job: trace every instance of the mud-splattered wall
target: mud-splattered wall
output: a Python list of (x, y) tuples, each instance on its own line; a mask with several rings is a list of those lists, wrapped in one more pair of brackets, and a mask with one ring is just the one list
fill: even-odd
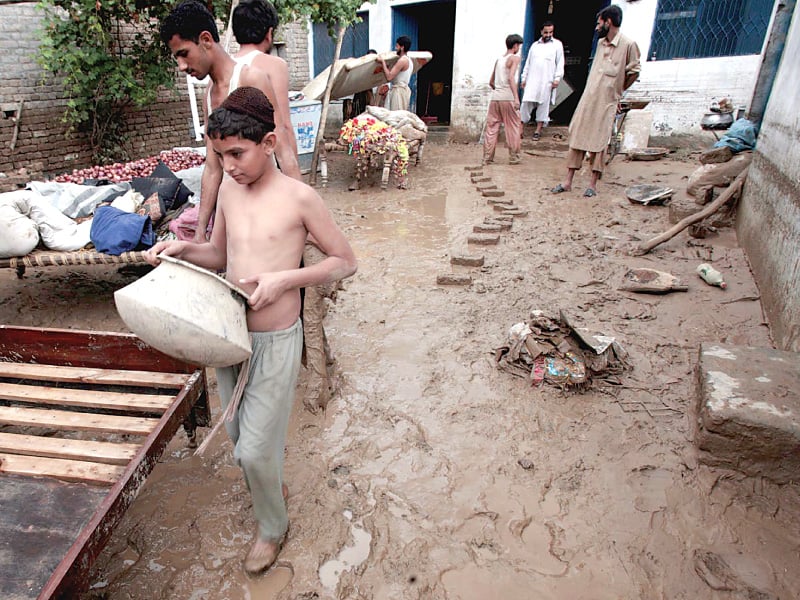
[(761, 293), (762, 300), (776, 344), (782, 349), (800, 352), (800, 144), (800, 121), (796, 115), (800, 102), (800, 64), (795, 57), (800, 56), (800, 11), (795, 10), (780, 64), (769, 99), (738, 217), (737, 228), (740, 241), (745, 248)]

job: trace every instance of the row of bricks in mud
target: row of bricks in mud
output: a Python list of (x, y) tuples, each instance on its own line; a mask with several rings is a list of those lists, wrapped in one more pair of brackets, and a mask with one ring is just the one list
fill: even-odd
[[(473, 226), (473, 234), (467, 237), (467, 243), (475, 245), (498, 245), (500, 240), (500, 234), (510, 230), (515, 217), (524, 217), (528, 215), (528, 211), (519, 208), (511, 201), (505, 199), (505, 192), (492, 183), (491, 177), (485, 176), (481, 167), (474, 167), (468, 166), (464, 169), (469, 173), (471, 181), (497, 214), (493, 216), (485, 217), (483, 223)], [(450, 273), (437, 276), (437, 285), (469, 285), (473, 282), (471, 275)], [(480, 267), (484, 265), (484, 256), (462, 255), (452, 255), (450, 264), (473, 267)]]

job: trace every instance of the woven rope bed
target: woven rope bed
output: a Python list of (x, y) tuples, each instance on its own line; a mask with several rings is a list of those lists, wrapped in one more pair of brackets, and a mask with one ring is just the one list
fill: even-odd
[(27, 267), (39, 267), (62, 266), (108, 264), (129, 265), (146, 263), (142, 252), (126, 252), (119, 255), (111, 255), (89, 250), (82, 250), (71, 252), (61, 252), (45, 250), (40, 250), (21, 257), (0, 258), (0, 268), (11, 268), (16, 269), (18, 277), (22, 277)]

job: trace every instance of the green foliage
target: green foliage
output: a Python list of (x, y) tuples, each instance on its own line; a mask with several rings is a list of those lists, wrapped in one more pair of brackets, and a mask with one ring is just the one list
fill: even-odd
[[(336, 35), (335, 26), (346, 26), (358, 21), (357, 12), (365, 0), (272, 0), (279, 14), (281, 23), (285, 23), (306, 17), (313, 23), (322, 23), (327, 24), (332, 37)], [(377, 0), (366, 0), (374, 4)]]
[(174, 84), (174, 68), (169, 54), (158, 38), (158, 24), (171, 6), (154, 0), (41, 0), (39, 6), (44, 13), (43, 28), (38, 60), (42, 68), (60, 77), (67, 96), (67, 105), (63, 119), (74, 130), (87, 131), (97, 163), (126, 158), (124, 148), (126, 140), (122, 133), (122, 116), (124, 109), (130, 106), (140, 107), (155, 101), (159, 87)]

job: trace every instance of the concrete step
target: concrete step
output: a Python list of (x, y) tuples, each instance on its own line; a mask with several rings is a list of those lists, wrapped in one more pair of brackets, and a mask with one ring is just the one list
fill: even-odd
[(429, 125), (428, 127), (427, 142), (440, 143), (447, 143), (449, 140), (449, 125)]
[(735, 469), (752, 476), (763, 476), (779, 483), (800, 480), (800, 354), (765, 348), (740, 347), (721, 344), (708, 343), (701, 345), (699, 357), (695, 440), (699, 460), (706, 464)]

